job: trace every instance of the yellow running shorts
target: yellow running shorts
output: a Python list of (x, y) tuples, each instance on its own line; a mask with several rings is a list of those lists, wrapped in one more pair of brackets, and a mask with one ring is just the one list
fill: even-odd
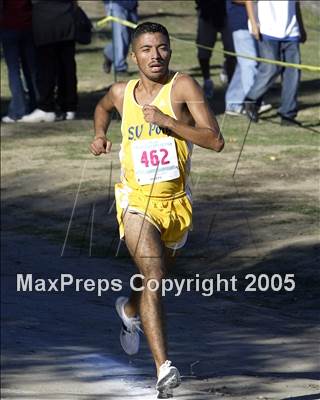
[(192, 206), (187, 194), (177, 198), (169, 199), (163, 199), (152, 197), (148, 197), (138, 192), (121, 183), (115, 184), (115, 193), (117, 217), (119, 228), (120, 238), (124, 240), (124, 234), (123, 213), (128, 212), (137, 213), (143, 216), (158, 229), (161, 235), (161, 239), (166, 247), (173, 249), (178, 249), (184, 246), (187, 240), (188, 235), (188, 231), (192, 229)]

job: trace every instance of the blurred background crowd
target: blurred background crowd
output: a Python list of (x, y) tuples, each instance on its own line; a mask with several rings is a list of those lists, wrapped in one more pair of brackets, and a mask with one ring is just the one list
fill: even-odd
[[(226, 53), (219, 77), (225, 88), (225, 111), (228, 115), (237, 116), (247, 115), (253, 122), (257, 122), (260, 115), (270, 109), (273, 105), (264, 103), (264, 96), (274, 83), (277, 77), (281, 76), (281, 97), (278, 111), (282, 125), (294, 125), (299, 124), (296, 118), (298, 110), (297, 98), (300, 78), (300, 70), (290, 66), (285, 67), (263, 62), (258, 63), (253, 57), (257, 57), (296, 64), (300, 64), (300, 43), (305, 42), (307, 37), (301, 14), (299, 1), (291, 0), (196, 0), (194, 4), (197, 15), (197, 57), (203, 80), (203, 90), (208, 101), (215, 96), (215, 86), (209, 71), (213, 50), (220, 35), (225, 52), (237, 52), (236, 57)], [(3, 56), (7, 66), (11, 97), (8, 110), (3, 110), (2, 123), (23, 123), (52, 122), (63, 119), (72, 120), (76, 117), (78, 102), (76, 65), (75, 56), (77, 36), (77, 10), (82, 2), (78, 0), (0, 0), (0, 36)], [(129, 77), (127, 59), (130, 47), (132, 28), (113, 22), (112, 39), (101, 51), (102, 68), (106, 74), (113, 72), (123, 80)], [(116, 17), (135, 23), (139, 21), (139, 5), (137, 0), (101, 0), (104, 4), (106, 15)], [(244, 54), (250, 58), (239, 56)]]

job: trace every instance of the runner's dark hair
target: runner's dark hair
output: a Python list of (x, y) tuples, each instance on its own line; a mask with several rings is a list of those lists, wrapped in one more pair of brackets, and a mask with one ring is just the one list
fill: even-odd
[(168, 41), (170, 45), (170, 41), (169, 34), (166, 28), (162, 25), (158, 23), (152, 22), (145, 22), (140, 24), (134, 29), (132, 37), (132, 45), (134, 48), (134, 43), (137, 38), (141, 35), (147, 33), (162, 33), (168, 40)]

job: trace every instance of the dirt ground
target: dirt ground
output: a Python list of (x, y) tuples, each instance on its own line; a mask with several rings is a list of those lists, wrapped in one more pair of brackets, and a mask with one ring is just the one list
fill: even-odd
[[(13, 399), (149, 399), (154, 399), (154, 371), (145, 340), (138, 356), (128, 357), (123, 354), (118, 342), (119, 326), (113, 306), (117, 293), (105, 292), (101, 298), (94, 292), (76, 292), (70, 288), (62, 293), (16, 292), (16, 273), (33, 273), (36, 278), (57, 278), (62, 273), (68, 273), (77, 278), (120, 278), (126, 283), (133, 270), (126, 259), (98, 258), (76, 253), (61, 258), (61, 246), (50, 244), (44, 238), (6, 232), (3, 242), (2, 255), (5, 266), (2, 279), (3, 313), (3, 376), (2, 399)], [(179, 298), (170, 293), (164, 300), (168, 312), (167, 325), (171, 354), (182, 374), (183, 384), (176, 392), (175, 398), (207, 400), (223, 398), (241, 400), (266, 399), (285, 399), (314, 400), (320, 398), (318, 379), (319, 358), (317, 353), (319, 334), (317, 317), (309, 307), (311, 303), (307, 300), (293, 309), (286, 299), (279, 304), (268, 304), (265, 298), (248, 299), (244, 293), (215, 293), (208, 298), (194, 292), (184, 292)], [(309, 249), (304, 254), (312, 255), (309, 246), (311, 242), (307, 240), (294, 244), (301, 249)], [(198, 262), (184, 260), (186, 264), (199, 269)], [(295, 304), (302, 301), (302, 297), (291, 299)], [(297, 260), (297, 251), (291, 257)], [(284, 259), (277, 257), (278, 262)]]

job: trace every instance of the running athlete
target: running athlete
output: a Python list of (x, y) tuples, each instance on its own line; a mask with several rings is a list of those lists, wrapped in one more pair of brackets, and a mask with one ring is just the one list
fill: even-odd
[(166, 275), (170, 258), (174, 252), (185, 244), (192, 221), (191, 195), (188, 185), (191, 153), (193, 144), (219, 152), (223, 149), (224, 141), (215, 118), (204, 98), (202, 90), (195, 80), (186, 74), (172, 72), (169, 68), (171, 53), (169, 36), (165, 27), (156, 23), (146, 22), (137, 26), (133, 33), (132, 48), (132, 59), (139, 69), (140, 79), (132, 80), (127, 83), (115, 83), (96, 106), (94, 118), (95, 136), (90, 148), (95, 156), (110, 152), (112, 143), (106, 135), (111, 118), (111, 113), (114, 108), (122, 115), (122, 141), (120, 154), (121, 170), (121, 182), (115, 185), (116, 207), (120, 233), (143, 279), (136, 280), (135, 285), (143, 291), (132, 290), (130, 298), (121, 297), (116, 300), (116, 310), (122, 321), (120, 336), (121, 345), (127, 354), (134, 354), (138, 352), (140, 327), (141, 323), (154, 359), (157, 371), (157, 398), (165, 398), (172, 397), (172, 389), (180, 385), (180, 375), (177, 368), (172, 365), (168, 358), (160, 289), (148, 288), (147, 281), (160, 282)]

